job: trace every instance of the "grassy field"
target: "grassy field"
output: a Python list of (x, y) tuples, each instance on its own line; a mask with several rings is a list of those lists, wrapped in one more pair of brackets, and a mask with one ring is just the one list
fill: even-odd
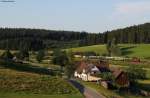
[(94, 45), (92, 46), (88, 46), (75, 48), (72, 48), (72, 51), (77, 52), (90, 52), (88, 51), (92, 52), (90, 51), (95, 52), (102, 55), (102, 54), (106, 53), (106, 46), (104, 45)]
[[(150, 48), (150, 44), (121, 44), (119, 45), (122, 51), (123, 55), (123, 56), (134, 57), (149, 58), (150, 56), (150, 51), (149, 53)], [(77, 52), (75, 51), (80, 52), (82, 52), (93, 51), (101, 55), (104, 54), (108, 53), (107, 52), (106, 50), (106, 46), (104, 45), (92, 45), (94, 46), (89, 46), (74, 48), (72, 48), (72, 51)]]
[[(123, 56), (132, 57), (137, 57), (146, 58), (150, 58), (150, 51), (149, 53), (150, 48), (150, 44), (119, 44), (120, 49), (121, 48)], [(71, 47), (72, 51), (77, 52), (96, 52), (96, 53), (101, 55), (106, 54), (107, 54), (106, 45), (94, 45), (92, 46), (88, 46), (82, 47), (72, 48)], [(35, 55), (31, 55), (30, 59), (34, 61), (35, 59)], [(4, 50), (0, 50), (0, 55), (1, 55), (3, 51), (4, 53)], [(50, 55), (51, 51), (49, 51), (48, 50), (47, 55)], [(11, 51), (13, 53), (17, 51)], [(46, 56), (49, 58), (50, 58), (50, 56)], [(47, 62), (46, 60), (45, 62)]]
[(0, 93), (0, 98), (83, 98), (83, 97), (80, 93), (78, 94), (71, 94), (57, 95), (48, 95), (34, 94), (24, 94), (10, 93)]
[(7, 68), (0, 67), (0, 98), (71, 98), (81, 98), (83, 97), (76, 88), (75, 88), (69, 83), (65, 80), (59, 77), (45, 75), (41, 75), (39, 74), (26, 72), (18, 71), (10, 69), (5, 69)]
[[(0, 98), (83, 98), (83, 95), (74, 87), (67, 81), (63, 79), (58, 76), (46, 75), (43, 74), (45, 68), (51, 68), (54, 70), (59, 70), (60, 67), (56, 65), (51, 64), (49, 60), (52, 58), (47, 53), (43, 62), (40, 63), (36, 61), (36, 55), (31, 53), (30, 54), (30, 61), (24, 61), (25, 64), (17, 64), (10, 62), (6, 64), (2, 61), (4, 60), (0, 60)], [(2, 54), (4, 51), (5, 50), (0, 50), (0, 54)], [(13, 53), (17, 51), (11, 51)]]
[(140, 57), (149, 58), (150, 56), (150, 51), (149, 53), (150, 48), (150, 44), (123, 44), (125, 45), (120, 45), (121, 49), (122, 49), (123, 53), (124, 56), (135, 57)]

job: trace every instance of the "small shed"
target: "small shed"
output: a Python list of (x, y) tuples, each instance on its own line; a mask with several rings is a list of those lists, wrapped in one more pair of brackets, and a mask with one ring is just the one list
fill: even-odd
[(115, 81), (119, 86), (124, 87), (128, 87), (130, 84), (127, 73), (120, 69), (117, 68), (113, 70), (112, 73), (115, 79)]

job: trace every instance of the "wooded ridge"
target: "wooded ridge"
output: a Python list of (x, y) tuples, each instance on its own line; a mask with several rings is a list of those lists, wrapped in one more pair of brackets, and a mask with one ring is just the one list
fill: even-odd
[(66, 31), (47, 30), (42, 29), (38, 29), (12, 28), (0, 28), (0, 49), (7, 49), (5, 48), (13, 49), (28, 48), (28, 50), (37, 50), (45, 48), (51, 49), (49, 48), (61, 48), (74, 47), (90, 45), (103, 44), (107, 43), (109, 40), (116, 39), (117, 43), (136, 43), (134, 44), (141, 43), (150, 43), (150, 23), (144, 23), (146, 24), (137, 25), (120, 29), (109, 31), (108, 31), (101, 33), (92, 33), (84, 32)]

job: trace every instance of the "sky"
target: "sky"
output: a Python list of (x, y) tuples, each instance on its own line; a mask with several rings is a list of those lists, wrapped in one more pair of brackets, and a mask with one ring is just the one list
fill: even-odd
[(150, 0), (15, 0), (15, 2), (0, 2), (0, 27), (22, 28), (37, 28), (44, 29), (59, 30), (80, 31), (85, 31), (93, 33), (104, 32), (104, 31), (122, 28), (133, 25), (141, 24), (145, 23), (150, 22)]

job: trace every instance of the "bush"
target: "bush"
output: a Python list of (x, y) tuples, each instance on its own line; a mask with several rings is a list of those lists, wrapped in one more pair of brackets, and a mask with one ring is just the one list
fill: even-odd
[(135, 82), (139, 79), (145, 79), (146, 77), (146, 70), (144, 70), (141, 66), (137, 65), (131, 65), (131, 67), (130, 65), (128, 69), (127, 67), (127, 73), (129, 78), (131, 82)]
[(102, 78), (102, 79), (110, 81), (114, 81), (115, 78), (114, 77), (111, 72), (104, 72), (98, 75)]
[(13, 57), (12, 53), (8, 50), (6, 50), (1, 56), (1, 58), (5, 59), (9, 60), (7, 59), (11, 60)]

